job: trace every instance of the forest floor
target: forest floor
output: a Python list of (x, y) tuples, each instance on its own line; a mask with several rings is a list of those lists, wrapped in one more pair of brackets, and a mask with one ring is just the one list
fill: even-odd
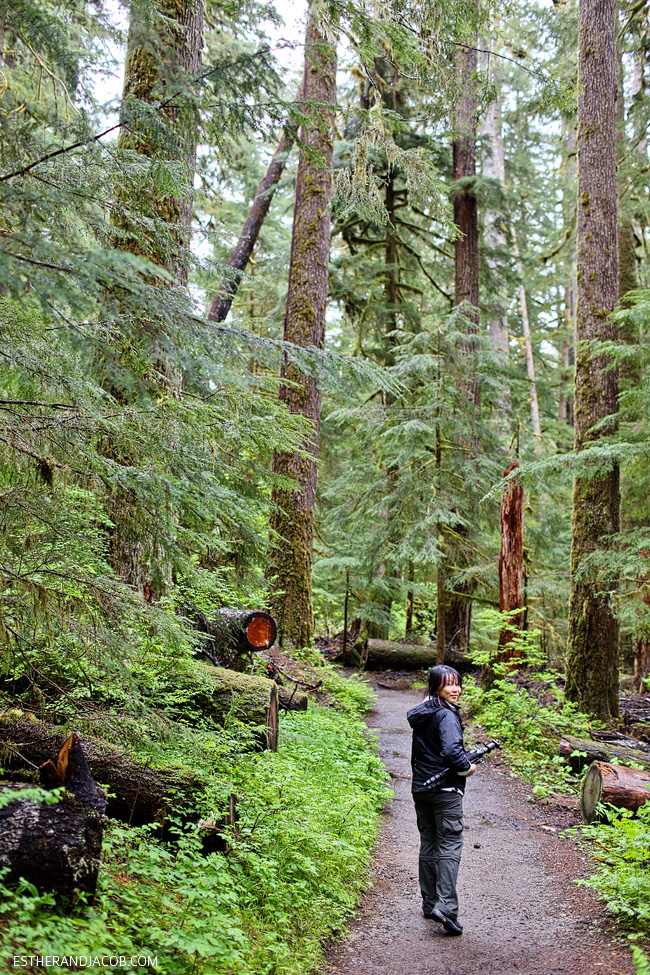
[(367, 721), (378, 737), (382, 759), (392, 777), (395, 798), (386, 809), (373, 867), (373, 882), (345, 936), (328, 950), (322, 975), (526, 975), (632, 975), (634, 969), (629, 948), (618, 939), (607, 919), (605, 907), (594, 892), (573, 882), (594, 872), (573, 839), (560, 835), (567, 826), (578, 823), (578, 814), (560, 806), (532, 803), (524, 785), (494, 756), (469, 780), (465, 801), (464, 848), (458, 886), (463, 937), (448, 936), (437, 923), (423, 918), (417, 876), (418, 836), (410, 790), (410, 732), (405, 712), (422, 699), (423, 691), (384, 688), (374, 680), (379, 697)]

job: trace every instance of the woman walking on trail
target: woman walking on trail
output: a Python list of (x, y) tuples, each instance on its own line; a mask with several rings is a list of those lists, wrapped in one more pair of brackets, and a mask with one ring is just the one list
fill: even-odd
[[(412, 790), (420, 836), (419, 875), (424, 917), (438, 921), (450, 935), (462, 935), (462, 927), (458, 922), (458, 903), (456, 885), (462, 849), (463, 814), (462, 803), (466, 780), (475, 770), (464, 749), (462, 725), (456, 703), (461, 693), (460, 677), (456, 669), (438, 664), (429, 673), (428, 695), (422, 703), (406, 714), (413, 731), (413, 739), (411, 760), (413, 773)], [(430, 778), (446, 771), (450, 772), (444, 781), (432, 789), (427, 784)]]

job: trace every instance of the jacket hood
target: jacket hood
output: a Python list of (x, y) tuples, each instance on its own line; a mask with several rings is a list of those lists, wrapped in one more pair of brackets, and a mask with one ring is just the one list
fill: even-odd
[[(428, 698), (420, 704), (407, 712), (407, 720), (412, 728), (421, 727), (428, 722), (431, 716), (436, 712), (442, 709), (451, 707), (441, 702), (436, 698)], [(456, 711), (457, 709), (451, 706), (452, 710)]]

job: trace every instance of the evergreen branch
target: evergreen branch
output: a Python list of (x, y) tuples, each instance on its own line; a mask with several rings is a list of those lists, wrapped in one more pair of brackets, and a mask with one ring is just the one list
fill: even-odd
[(79, 141), (69, 146), (61, 148), (45, 155), (19, 170), (13, 172), (0, 177), (0, 183), (4, 182), (17, 177), (25, 175), (37, 166), (52, 159), (86, 145), (92, 142), (96, 142), (108, 134), (121, 127), (123, 123), (119, 122), (95, 136), (89, 139)]
[(33, 406), (45, 408), (72, 410), (77, 410), (77, 407), (71, 404), (53, 403), (42, 402), (27, 400), (16, 400), (0, 399), (0, 407), (5, 406)]
[[(479, 53), (484, 53), (490, 56), (494, 56), (513, 63), (534, 77), (539, 78), (538, 74), (521, 63), (520, 61), (487, 49), (480, 48), (461, 42), (450, 40), (449, 44)], [(412, 33), (419, 38), (421, 36), (419, 31), (411, 26), (403, 19), (399, 18), (396, 23)]]
[(23, 261), (32, 265), (38, 266), (67, 273), (74, 273), (72, 268), (67, 267), (60, 265), (56, 265), (48, 262), (44, 262), (29, 258), (22, 255), (18, 255), (0, 248), (0, 253), (13, 258), (19, 261)]

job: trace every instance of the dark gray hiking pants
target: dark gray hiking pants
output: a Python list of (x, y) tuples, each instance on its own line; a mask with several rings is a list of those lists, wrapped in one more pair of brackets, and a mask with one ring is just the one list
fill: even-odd
[(430, 793), (414, 794), (418, 829), (420, 833), (419, 879), (423, 900), (423, 912), (428, 915), (435, 908), (455, 919), (458, 913), (458, 904), (456, 885), (463, 844), (462, 795), (456, 792), (439, 791)]

